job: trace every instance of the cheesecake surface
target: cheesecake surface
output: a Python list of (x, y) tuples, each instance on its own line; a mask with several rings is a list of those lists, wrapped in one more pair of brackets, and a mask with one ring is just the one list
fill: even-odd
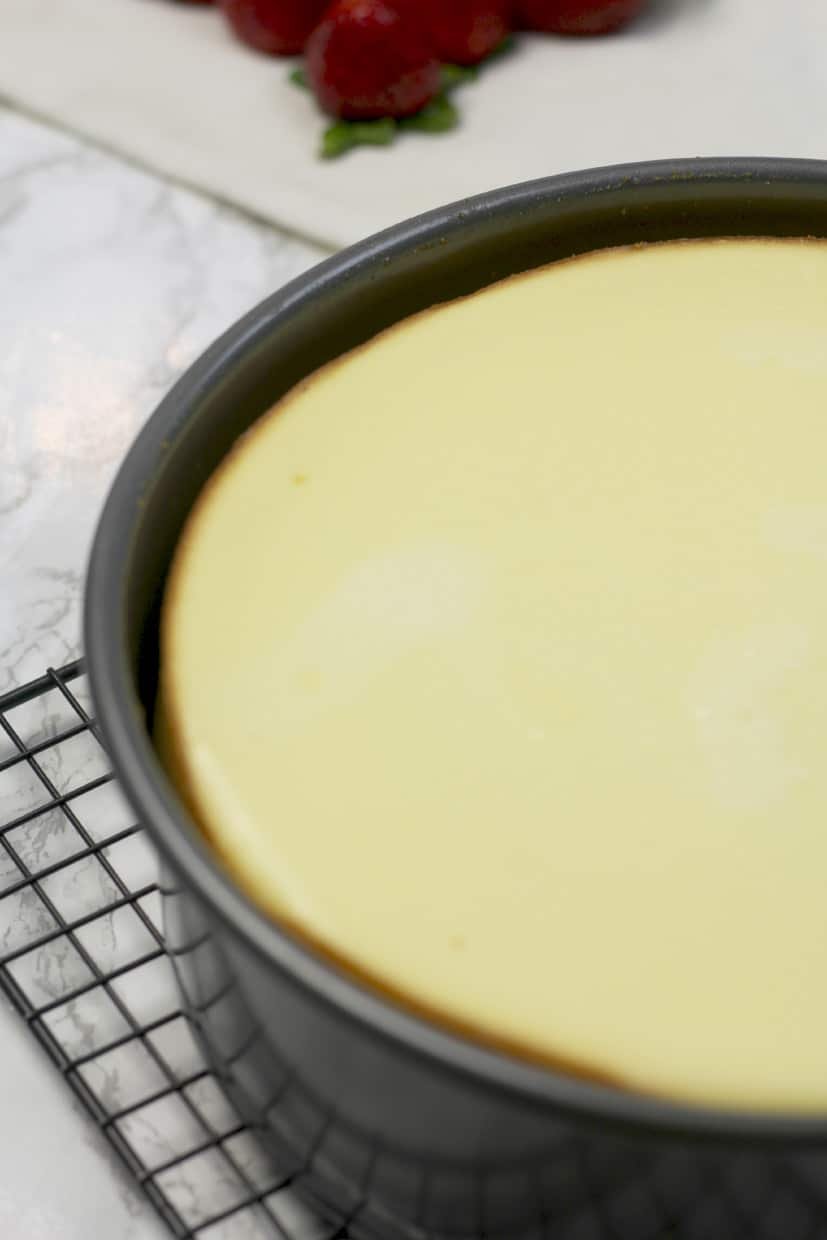
[(192, 812), (238, 883), (276, 920), (364, 982), (449, 1029), (531, 1060), (664, 1097), (729, 1107), (818, 1112), (827, 1101), (827, 244), (803, 239), (673, 242), (584, 256), (512, 279), (409, 320), (313, 375), (252, 427), (206, 486), (182, 535), (163, 606), (161, 667), (168, 765)]

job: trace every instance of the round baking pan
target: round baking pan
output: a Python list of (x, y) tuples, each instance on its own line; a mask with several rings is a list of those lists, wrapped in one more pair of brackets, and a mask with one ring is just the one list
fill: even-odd
[[(96, 711), (121, 784), (160, 851), (166, 875), (165, 926), (187, 1007), (208, 1056), (247, 1119), (261, 1127), (287, 1177), (295, 1174), (321, 1211), (346, 1222), (353, 1237), (557, 1240), (734, 1240), (738, 1237), (799, 1240), (827, 1237), (827, 1116), (759, 1114), (678, 1105), (537, 1067), (455, 1036), (366, 988), (262, 914), (220, 866), (169, 783), (153, 749), (151, 729), (158, 674), (158, 613), (170, 560), (187, 513), (201, 488), (240, 434), (303, 376), (408, 315), (547, 262), (607, 246), (702, 236), (827, 236), (827, 163), (764, 159), (660, 162), (577, 173), (498, 190), (409, 221), (332, 258), (262, 303), (214, 344), (165, 398), (126, 457), (100, 519), (86, 586), (85, 645)], [(273, 754), (273, 814), (279, 815), (278, 754)], [(537, 975), (537, 985), (554, 988), (554, 977)]]

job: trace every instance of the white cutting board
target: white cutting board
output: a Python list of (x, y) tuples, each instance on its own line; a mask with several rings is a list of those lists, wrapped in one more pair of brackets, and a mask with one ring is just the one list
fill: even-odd
[(827, 157), (827, 4), (820, 0), (653, 0), (647, 16), (618, 36), (590, 41), (523, 36), (518, 49), (461, 92), (463, 129), (440, 137), (409, 135), (389, 149), (360, 149), (335, 162), (319, 162), (315, 153), (322, 124), (310, 96), (287, 83), (287, 63), (263, 57), (233, 42), (217, 11), (163, 0), (0, 0), (0, 94), (31, 111), (80, 132), (160, 172), (220, 196), (286, 228), (332, 246), (344, 245), (414, 213), (499, 185), (580, 167), (672, 156), (739, 154)]

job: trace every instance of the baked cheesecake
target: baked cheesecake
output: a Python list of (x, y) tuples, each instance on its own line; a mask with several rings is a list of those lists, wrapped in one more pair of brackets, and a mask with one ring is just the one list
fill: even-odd
[(211, 479), (191, 513), (175, 557), (163, 608), (161, 673), (169, 767), (196, 819), (238, 883), (273, 919), (363, 983), (450, 1030), (512, 1054), (653, 1095), (736, 1108), (813, 1111), (827, 1107), (827, 468), (827, 244), (809, 240), (736, 239), (666, 243), (593, 253), (528, 273), (407, 320), (310, 377), (253, 426)]

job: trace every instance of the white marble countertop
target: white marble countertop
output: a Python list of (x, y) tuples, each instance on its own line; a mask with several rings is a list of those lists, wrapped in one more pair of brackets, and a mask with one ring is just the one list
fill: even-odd
[[(254, 303), (324, 255), (318, 248), (286, 237), (206, 199), (175, 187), (63, 134), (0, 107), (0, 599), (0, 693), (78, 655), (80, 607), (86, 557), (97, 514), (111, 478), (132, 438), (171, 384), (212, 339)], [(159, 1240), (166, 1233), (15, 1014), (0, 1000), (0, 1235), (5, 1240)]]

